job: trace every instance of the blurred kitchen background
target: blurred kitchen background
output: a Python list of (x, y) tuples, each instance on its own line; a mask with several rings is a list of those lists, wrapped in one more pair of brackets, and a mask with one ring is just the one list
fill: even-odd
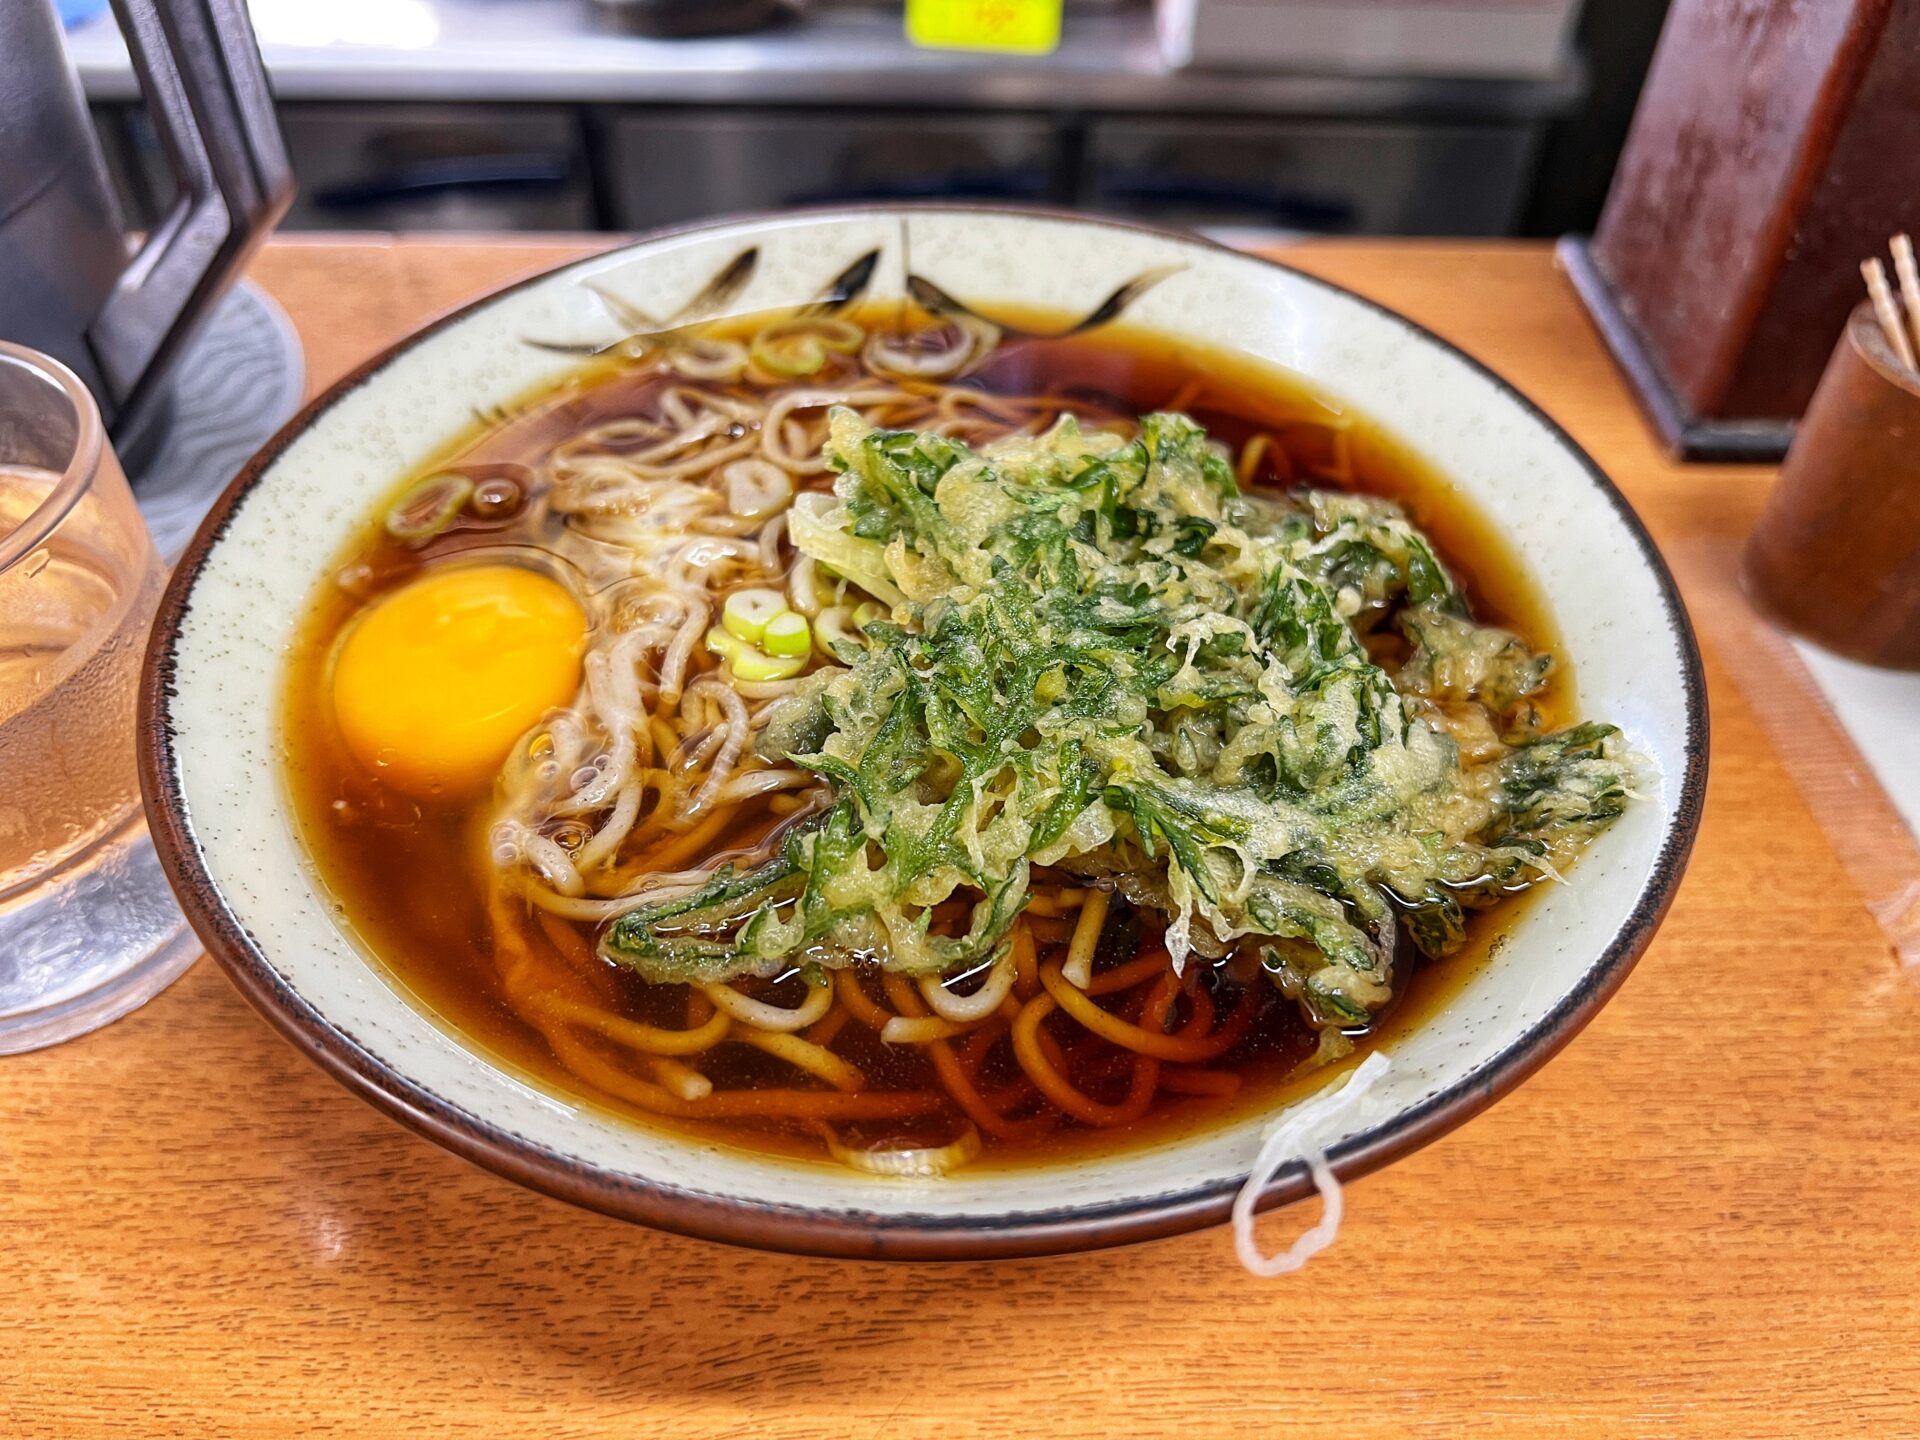
[[(1253, 238), (1278, 232), (1547, 236), (1593, 226), (1667, 5), (1660, 0), (1066, 0), (1061, 44), (1040, 58), (913, 48), (897, 0), (255, 0), (250, 5), (300, 189), (283, 229), (638, 230), (722, 213), (819, 202), (943, 198), (1045, 202)], [(172, 182), (105, 0), (62, 0), (70, 44), (132, 223), (149, 224), (165, 210)]]

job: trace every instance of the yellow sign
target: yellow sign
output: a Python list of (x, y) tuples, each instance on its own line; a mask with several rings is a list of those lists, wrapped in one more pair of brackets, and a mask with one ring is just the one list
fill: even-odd
[(1063, 0), (907, 0), (905, 25), (908, 41), (922, 48), (979, 50), (1039, 55), (1052, 52), (1059, 43)]

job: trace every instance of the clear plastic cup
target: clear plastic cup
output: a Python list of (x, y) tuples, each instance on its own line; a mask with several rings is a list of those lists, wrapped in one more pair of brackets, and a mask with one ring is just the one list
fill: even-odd
[(92, 398), (70, 370), (38, 353), (0, 341), (0, 1054), (39, 1048), (96, 1029), (150, 999), (193, 963), (200, 949), (175, 904), (143, 823), (135, 756), (137, 688), (146, 639), (165, 576)]

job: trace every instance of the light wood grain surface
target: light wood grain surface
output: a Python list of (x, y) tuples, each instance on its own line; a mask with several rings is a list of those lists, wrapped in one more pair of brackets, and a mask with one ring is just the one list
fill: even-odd
[[(109, 1030), (38, 1055), (0, 1059), (0, 1436), (995, 1436), (1882, 1436), (1920, 1433), (1920, 995), (1878, 920), (1920, 876), (1911, 845), (1733, 588), (1733, 557), (1770, 480), (1767, 471), (1669, 465), (1657, 452), (1543, 247), (1330, 242), (1289, 252), (1290, 260), (1410, 313), (1503, 372), (1573, 431), (1623, 487), (1672, 559), (1703, 634), (1713, 704), (1713, 775), (1704, 832), (1670, 920), (1624, 990), (1572, 1047), (1484, 1117), (1351, 1189), (1338, 1248), (1292, 1280), (1257, 1282), (1239, 1272), (1222, 1231), (1082, 1258), (938, 1268), (783, 1259), (673, 1238), (576, 1211), (471, 1169), (356, 1102), (276, 1037), (205, 960), (167, 994)], [(582, 251), (582, 244), (367, 240), (277, 241), (254, 269), (299, 326), (316, 389), (438, 310)]]

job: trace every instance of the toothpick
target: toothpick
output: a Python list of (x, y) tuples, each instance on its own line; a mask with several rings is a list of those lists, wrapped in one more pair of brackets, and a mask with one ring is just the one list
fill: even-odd
[(1920, 352), (1920, 267), (1916, 267), (1915, 253), (1911, 238), (1904, 232), (1891, 237), (1890, 245), (1909, 324), (1916, 350)]
[(1903, 365), (1911, 370), (1916, 368), (1915, 357), (1898, 310), (1890, 292), (1884, 266), (1877, 256), (1861, 263), (1861, 270), (1878, 319), (1888, 342)]

